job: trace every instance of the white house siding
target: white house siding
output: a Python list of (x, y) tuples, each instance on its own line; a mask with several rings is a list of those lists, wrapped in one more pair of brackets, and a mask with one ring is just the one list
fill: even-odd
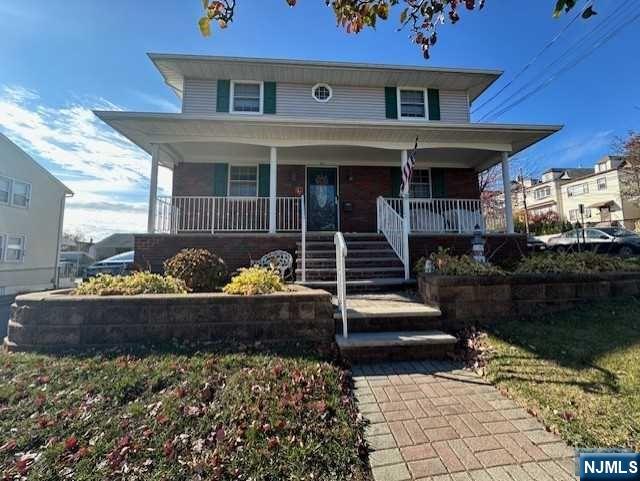
[[(312, 96), (312, 84), (278, 83), (276, 109), (277, 115), (293, 117), (353, 119), (372, 120), (386, 120), (385, 99), (384, 88), (357, 87), (338, 85), (331, 85), (333, 94), (331, 100), (325, 103), (317, 102)], [(185, 79), (184, 86), (182, 111), (187, 114), (206, 115), (216, 115), (217, 80)], [(467, 93), (463, 91), (440, 91), (441, 121), (455, 123), (469, 122), (469, 109)]]
[(183, 97), (182, 112), (190, 114), (211, 115), (216, 114), (217, 80), (207, 80), (185, 79)]
[(0, 175), (31, 183), (31, 201), (28, 209), (0, 204), (0, 233), (7, 234), (24, 235), (26, 239), (24, 260), (20, 263), (12, 263), (0, 262), (0, 293), (8, 294), (47, 289), (53, 287), (59, 242), (60, 219), (65, 191), (63, 185), (58, 182), (21, 150), (2, 136), (0, 136)]

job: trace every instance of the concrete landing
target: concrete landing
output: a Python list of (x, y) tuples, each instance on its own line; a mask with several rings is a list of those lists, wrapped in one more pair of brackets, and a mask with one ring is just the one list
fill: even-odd
[[(402, 293), (396, 293), (376, 294), (372, 293), (368, 294), (347, 296), (347, 308), (348, 319), (369, 318), (396, 318), (419, 317), (440, 317), (441, 313), (440, 309), (436, 307), (428, 306), (415, 299), (415, 297), (408, 293), (400, 292)], [(341, 319), (340, 313), (334, 313), (334, 319)]]
[(336, 335), (336, 342), (341, 350), (346, 348), (369, 347), (387, 347), (417, 345), (425, 346), (438, 345), (453, 345), (458, 341), (455, 337), (440, 331), (401, 331), (397, 332), (365, 332), (351, 333), (346, 339), (341, 335)]

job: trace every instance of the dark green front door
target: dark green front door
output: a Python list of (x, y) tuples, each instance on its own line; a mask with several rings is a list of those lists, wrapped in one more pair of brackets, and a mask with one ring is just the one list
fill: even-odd
[(310, 166), (307, 170), (307, 229), (310, 231), (335, 231), (338, 229), (337, 206), (337, 168), (311, 168)]

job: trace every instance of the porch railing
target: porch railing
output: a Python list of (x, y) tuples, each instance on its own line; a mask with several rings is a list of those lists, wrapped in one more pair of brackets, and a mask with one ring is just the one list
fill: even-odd
[[(224, 197), (202, 196), (167, 196), (158, 198), (157, 203), (155, 228), (157, 233), (200, 232), (268, 232), (270, 228), (269, 221), (269, 197)], [(277, 197), (276, 202), (276, 230), (283, 232), (300, 232), (302, 227), (302, 205), (300, 197)]]
[[(416, 233), (472, 233), (478, 225), (482, 231), (486, 230), (482, 210), (481, 201), (477, 199), (452, 199), (410, 198), (409, 207), (410, 231)], [(387, 198), (384, 199), (393, 210), (401, 216), (403, 215), (403, 198)]]
[(301, 278), (302, 282), (306, 282), (306, 235), (307, 231), (306, 208), (305, 199), (304, 195), (300, 197), (301, 228)]
[(343, 337), (347, 339), (348, 335), (347, 301), (346, 298), (346, 264), (345, 260), (347, 255), (347, 247), (344, 237), (341, 232), (336, 232), (334, 236), (334, 242), (336, 249), (336, 289), (338, 306), (342, 320), (343, 326)]
[[(401, 215), (402, 209), (397, 209), (386, 199), (379, 197), (377, 199), (377, 219), (378, 231), (384, 235), (390, 245), (405, 267), (405, 271), (407, 271), (409, 261), (408, 240), (404, 227), (404, 220)], [(398, 199), (401, 201), (399, 206), (402, 206), (402, 199)]]

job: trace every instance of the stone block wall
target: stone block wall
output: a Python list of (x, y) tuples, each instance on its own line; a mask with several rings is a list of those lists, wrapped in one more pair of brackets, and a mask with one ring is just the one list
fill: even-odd
[(424, 303), (438, 305), (442, 312), (444, 327), (456, 329), (474, 321), (493, 322), (505, 317), (522, 317), (539, 316), (558, 311), (569, 309), (576, 305), (611, 297), (634, 296), (640, 294), (640, 273), (604, 273), (600, 274), (562, 274), (556, 275), (534, 274), (503, 276), (469, 277), (426, 275), (419, 276), (419, 291)]
[(175, 339), (183, 341), (210, 342), (229, 340), (244, 342), (289, 342), (302, 341), (325, 345), (332, 344), (335, 330), (330, 294), (324, 291), (295, 287), (293, 291), (259, 296), (234, 296), (217, 293), (180, 295), (98, 296), (76, 296), (63, 291), (29, 294), (17, 297), (12, 309), (5, 346), (14, 350), (60, 350), (93, 346), (108, 346), (166, 342)]

